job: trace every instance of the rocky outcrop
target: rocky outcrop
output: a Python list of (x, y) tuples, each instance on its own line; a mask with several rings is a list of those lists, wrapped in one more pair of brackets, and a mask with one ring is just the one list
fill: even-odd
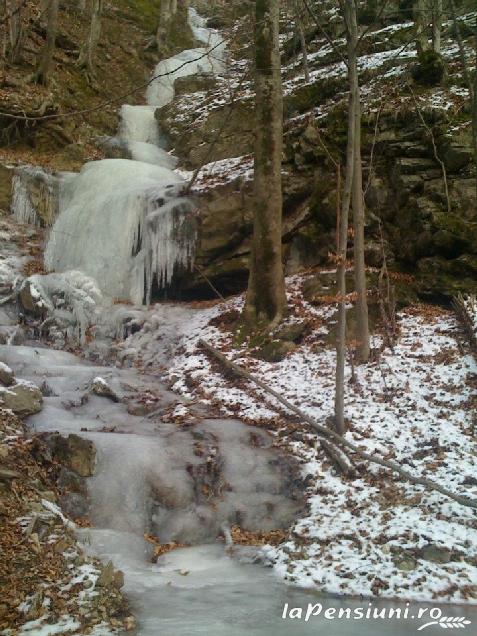
[(45, 444), (50, 451), (51, 457), (81, 477), (89, 477), (94, 474), (96, 458), (96, 451), (93, 443), (89, 440), (83, 438), (75, 434), (71, 434), (65, 437), (57, 433), (48, 433), (40, 436), (40, 438)]
[(39, 388), (28, 382), (21, 381), (6, 388), (0, 390), (0, 407), (11, 410), (16, 415), (21, 418), (25, 418), (41, 411), (43, 404), (43, 397)]

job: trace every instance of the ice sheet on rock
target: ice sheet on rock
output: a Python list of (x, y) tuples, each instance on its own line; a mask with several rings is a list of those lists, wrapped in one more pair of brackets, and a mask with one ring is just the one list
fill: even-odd
[(129, 141), (127, 145), (132, 157), (134, 160), (159, 166), (173, 170), (177, 165), (178, 159), (163, 149), (153, 144), (139, 141)]
[(226, 45), (221, 35), (216, 31), (205, 27), (206, 20), (199, 16), (195, 9), (189, 9), (189, 23), (196, 39), (207, 46), (204, 47), (186, 50), (170, 58), (160, 61), (156, 67), (153, 75), (154, 79), (147, 89), (146, 98), (148, 104), (160, 108), (170, 103), (174, 97), (174, 81), (179, 78), (204, 73), (220, 73), (224, 67)]
[(43, 308), (45, 312), (45, 318), (50, 317), (59, 328), (67, 331), (69, 337), (84, 341), (87, 329), (95, 324), (98, 313), (105, 304), (110, 304), (103, 297), (97, 285), (95, 280), (86, 275), (81, 271), (72, 270), (61, 273), (53, 273), (45, 275), (33, 275), (24, 280), (23, 287), (28, 285), (30, 294), (38, 308)]
[(45, 263), (49, 269), (62, 272), (74, 269), (81, 270), (96, 280), (101, 290), (111, 298), (132, 301), (138, 304), (150, 301), (152, 283), (156, 277), (159, 284), (170, 284), (176, 266), (187, 268), (191, 265), (196, 242), (195, 223), (192, 218), (193, 202), (178, 195), (184, 181), (176, 174), (167, 168), (136, 161), (120, 159), (108, 159), (86, 164), (71, 185), (68, 196), (63, 199), (61, 212), (51, 232), (45, 254)]
[(120, 111), (120, 117), (121, 121), (120, 125), (119, 134), (120, 139), (125, 142), (141, 142), (159, 145), (159, 131), (157, 122), (154, 116), (155, 110), (153, 106), (142, 105), (138, 106), (124, 104)]

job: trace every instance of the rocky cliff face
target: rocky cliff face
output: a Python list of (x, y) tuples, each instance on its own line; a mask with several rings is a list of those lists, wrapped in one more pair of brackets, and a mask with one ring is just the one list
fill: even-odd
[[(368, 265), (380, 268), (384, 253), (392, 269), (412, 275), (414, 287), (421, 296), (445, 302), (459, 290), (477, 290), (477, 229), (475, 188), (468, 95), (461, 74), (451, 20), (444, 23), (443, 57), (447, 71), (441, 82), (430, 86), (415, 81), (417, 64), (412, 39), (412, 24), (399, 10), (389, 11), (380, 24), (365, 36), (360, 57), (363, 111), (363, 149), (367, 205)], [(195, 188), (201, 210), (202, 228), (198, 263), (214, 285), (224, 292), (239, 291), (245, 283), (252, 219), (253, 88), (249, 68), (249, 16), (236, 17), (234, 3), (220, 12), (220, 21), (229, 27), (231, 61), (230, 76), (213, 80), (208, 77), (180, 80), (175, 101), (155, 114), (183, 162), (192, 170), (202, 166)], [(284, 187), (284, 250), (289, 274), (303, 267), (326, 264), (329, 252), (334, 251), (336, 219), (336, 163), (343, 164), (346, 140), (346, 71), (337, 54), (311, 26), (307, 32), (311, 80), (305, 83), (300, 62), (300, 52), (291, 28), (284, 23), (283, 56), (286, 127), (283, 165)], [(339, 46), (344, 44), (338, 23), (330, 10), (329, 26)], [(187, 283), (190, 293), (206, 293), (207, 286), (201, 277)]]

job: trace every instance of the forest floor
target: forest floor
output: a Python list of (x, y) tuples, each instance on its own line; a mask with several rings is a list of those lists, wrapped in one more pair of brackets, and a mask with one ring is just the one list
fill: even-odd
[[(166, 373), (175, 391), (195, 401), (202, 402), (222, 413), (274, 431), (277, 444), (287, 447), (300, 461), (308, 487), (308, 512), (296, 522), (287, 539), (277, 547), (268, 547), (265, 552), (278, 573), (291, 583), (341, 595), (368, 596), (449, 602), (477, 602), (477, 522), (474, 511), (425, 488), (401, 481), (382, 468), (357, 461), (358, 478), (352, 479), (339, 475), (316, 441), (316, 435), (294, 416), (284, 411), (269, 395), (247, 381), (227, 373), (199, 347), (202, 338), (324, 425), (333, 413), (335, 356), (333, 342), (335, 309), (330, 301), (315, 306), (305, 300), (302, 289), (311, 274), (289, 278), (287, 284), (290, 315), (274, 341), (278, 345), (285, 332), (299, 334), (283, 359), (271, 363), (258, 358), (263, 354), (247, 342), (237, 344), (236, 320), (243, 303), (243, 295), (223, 302), (203, 304), (189, 317), (177, 351)], [(377, 333), (372, 337), (373, 355), (371, 363), (347, 370), (346, 392), (347, 438), (366, 451), (396, 461), (416, 476), (426, 476), (455, 492), (477, 497), (477, 444), (475, 436), (477, 365), (454, 313), (434, 306), (416, 305), (398, 313), (398, 339), (393, 349), (384, 347), (382, 334)], [(140, 364), (155, 367), (154, 353), (164, 316), (161, 304), (148, 320), (158, 335), (153, 340), (145, 328), (120, 346)], [(189, 417), (185, 408), (176, 419)]]

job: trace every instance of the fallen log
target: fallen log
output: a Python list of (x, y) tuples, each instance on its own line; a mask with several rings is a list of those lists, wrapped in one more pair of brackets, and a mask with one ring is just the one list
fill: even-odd
[(330, 439), (338, 445), (349, 449), (360, 458), (388, 469), (398, 474), (411, 483), (422, 486), (429, 490), (438, 492), (464, 506), (477, 509), (477, 500), (465, 495), (459, 495), (431, 480), (423, 477), (417, 477), (412, 474), (393, 461), (384, 459), (375, 454), (363, 451), (355, 444), (331, 429), (318, 423), (314, 418), (307, 414), (270, 387), (265, 383), (257, 378), (248, 371), (230, 360), (207, 342), (201, 339), (199, 343), (202, 347), (227, 368), (237, 375), (250, 381), (272, 396), (286, 408), (298, 416), (324, 437)]

